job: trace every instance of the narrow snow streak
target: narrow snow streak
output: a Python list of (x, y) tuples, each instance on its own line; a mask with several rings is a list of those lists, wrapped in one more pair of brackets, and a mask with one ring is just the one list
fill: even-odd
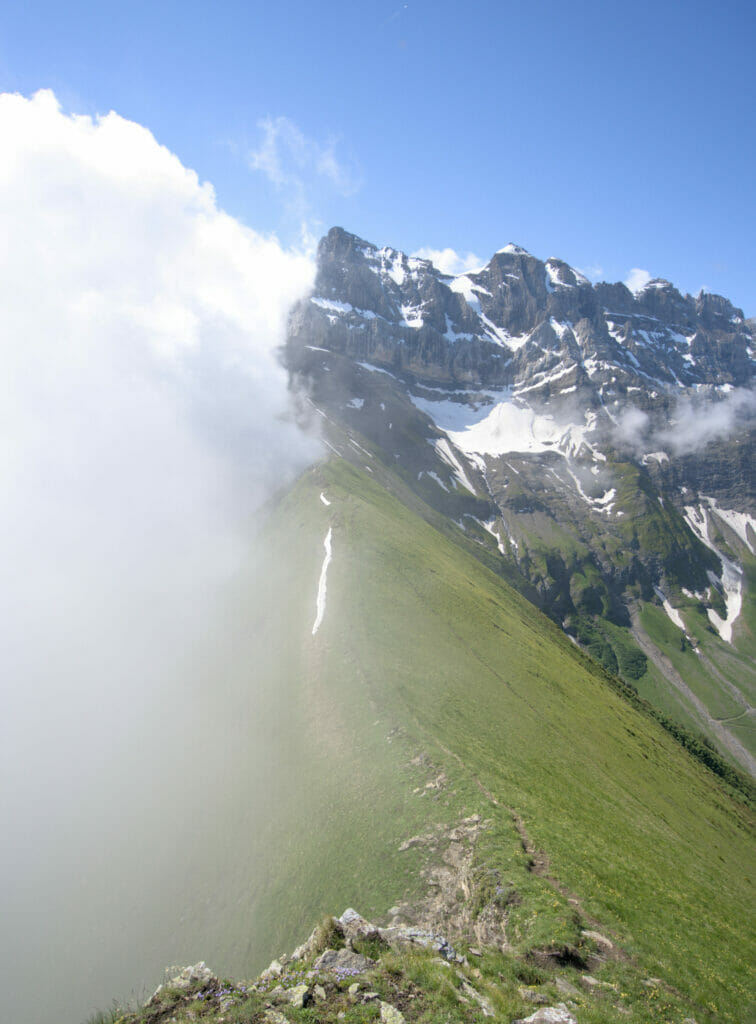
[(723, 568), (722, 581), (726, 611), (726, 618), (722, 620), (714, 609), (708, 608), (707, 613), (710, 620), (719, 633), (722, 640), (732, 644), (732, 637), (733, 625), (742, 610), (742, 569), (730, 560), (721, 555)]
[(326, 602), (326, 587), (328, 567), (332, 556), (331, 540), (332, 534), (332, 530), (330, 527), (324, 541), (325, 555), (322, 567), (318, 587), (318, 592), (316, 602), (316, 618), (312, 630), (312, 636), (316, 634), (322, 622), (325, 610)]
[(320, 499), (322, 503), (326, 506), (330, 506), (331, 502), (326, 498), (323, 492), (321, 492), (320, 495)]

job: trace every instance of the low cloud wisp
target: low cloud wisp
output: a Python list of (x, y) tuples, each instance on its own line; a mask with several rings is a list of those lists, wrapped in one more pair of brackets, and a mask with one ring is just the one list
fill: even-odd
[[(271, 494), (317, 457), (321, 448), (294, 425), (285, 372), (276, 360), (288, 309), (312, 284), (312, 260), (250, 230), (219, 209), (211, 189), (141, 126), (111, 113), (101, 119), (64, 114), (51, 91), (32, 96), (0, 95), (0, 225), (1, 388), (0, 419), (0, 545), (4, 570), (0, 604), (5, 639), (0, 647), (4, 702), (1, 731), (0, 804), (5, 834), (0, 861), (6, 885), (0, 904), (0, 959), (21, 1001), (7, 1012), (32, 1024), (58, 1014), (74, 1020), (122, 993), (124, 971), (138, 981), (143, 961), (155, 956), (144, 914), (157, 914), (159, 894), (173, 900), (169, 917), (184, 898), (174, 883), (185, 867), (176, 837), (194, 833), (197, 806), (215, 807), (229, 758), (222, 697), (227, 664), (208, 664), (208, 650), (229, 650), (220, 598), (248, 555), (256, 513)], [(209, 730), (199, 709), (209, 680), (215, 688), (215, 729)]]
[(314, 197), (330, 193), (345, 199), (355, 195), (361, 187), (358, 173), (336, 153), (336, 141), (332, 139), (322, 142), (305, 134), (290, 118), (280, 116), (261, 120), (258, 125), (262, 135), (258, 146), (249, 153), (248, 160), (251, 169), (262, 174), (285, 199), (285, 205), (290, 215), (307, 223), (311, 216)]
[(460, 254), (450, 247), (441, 250), (424, 247), (415, 251), (410, 255), (420, 258), (430, 260), (441, 273), (450, 276), (455, 276), (481, 268), (486, 263), (473, 253)]
[(648, 413), (633, 406), (627, 407), (618, 418), (613, 431), (614, 442), (639, 456), (652, 451), (663, 450), (678, 455), (688, 455), (702, 450), (707, 444), (732, 436), (756, 415), (756, 394), (750, 390), (734, 389), (722, 395), (685, 396), (679, 399), (670, 417), (669, 426), (657, 427)]
[(632, 268), (628, 273), (628, 275), (624, 282), (628, 289), (636, 295), (651, 281), (652, 277), (650, 273), (646, 270), (641, 268)]

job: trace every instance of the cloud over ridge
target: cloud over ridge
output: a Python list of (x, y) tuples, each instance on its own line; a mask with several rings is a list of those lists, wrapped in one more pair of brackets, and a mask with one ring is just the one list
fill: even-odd
[[(98, 119), (63, 115), (52, 92), (44, 91), (27, 100), (17, 95), (0, 95), (0, 124), (6, 144), (0, 162), (0, 215), (5, 241), (0, 288), (5, 324), (1, 358), (6, 387), (6, 474), (13, 471), (14, 454), (36, 441), (25, 454), (46, 460), (54, 473), (62, 472), (61, 450), (69, 430), (76, 429), (78, 449), (67, 450), (71, 473), (89, 468), (105, 434), (119, 437), (117, 457), (107, 461), (120, 471), (131, 467), (126, 457), (134, 455), (133, 431), (146, 433), (149, 417), (170, 426), (171, 436), (215, 459), (226, 459), (225, 440), (267, 435), (245, 455), (264, 490), (304, 454), (301, 439), (290, 422), (286, 377), (276, 355), (290, 304), (309, 287), (314, 270), (308, 257), (284, 251), (275, 239), (261, 237), (218, 209), (212, 187), (203, 183), (143, 127), (111, 113)], [(137, 460), (143, 466), (164, 438), (159, 429)], [(223, 450), (216, 442), (225, 433)]]
[(410, 254), (415, 257), (430, 260), (441, 273), (450, 276), (454, 276), (481, 268), (486, 263), (470, 251), (465, 254), (459, 253), (449, 246), (443, 249), (434, 249), (430, 247), (423, 247)]
[[(0, 670), (5, 686), (3, 723), (0, 727), (0, 814), (12, 824), (0, 861), (4, 875), (19, 882), (0, 915), (0, 956), (23, 987), (23, 969), (48, 958), (22, 893), (46, 899), (51, 920), (92, 913), (83, 930), (92, 945), (78, 955), (116, 962), (120, 954), (97, 944), (103, 920), (89, 889), (75, 906), (69, 878), (55, 878), (57, 861), (104, 866), (112, 849), (78, 846), (74, 821), (95, 821), (104, 836), (135, 814), (150, 813), (150, 801), (171, 802), (174, 822), (189, 814), (180, 792), (208, 787), (226, 752), (211, 736), (195, 749), (182, 706), (187, 667), (200, 640), (213, 630), (220, 649), (224, 627), (216, 599), (248, 554), (253, 519), (261, 503), (319, 454), (319, 445), (294, 425), (285, 372), (277, 359), (289, 307), (312, 285), (313, 261), (249, 229), (219, 209), (214, 191), (144, 128), (113, 113), (94, 118), (63, 113), (53, 93), (44, 90), (30, 97), (0, 94), (0, 307), (3, 311), (0, 339), (0, 552), (4, 568), (0, 607), (7, 642), (0, 645)], [(132, 860), (164, 871), (171, 855), (164, 843), (164, 864), (155, 850), (138, 850)], [(159, 754), (146, 738), (156, 719), (165, 722)], [(163, 767), (179, 763), (185, 777), (168, 782)], [(60, 956), (60, 972), (75, 969)]]
[(638, 457), (649, 451), (658, 449), (670, 451), (679, 456), (702, 451), (708, 444), (730, 437), (756, 417), (756, 396), (753, 391), (743, 388), (733, 388), (725, 393), (709, 392), (679, 396), (671, 410), (669, 424), (659, 428), (649, 413), (631, 404), (625, 407), (616, 420), (612, 435), (615, 442), (631, 450)]

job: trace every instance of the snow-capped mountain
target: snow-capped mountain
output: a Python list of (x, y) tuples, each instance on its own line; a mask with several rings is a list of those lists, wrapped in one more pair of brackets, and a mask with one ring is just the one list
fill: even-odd
[(652, 280), (635, 296), (624, 284), (592, 286), (584, 276), (557, 258), (543, 262), (513, 244), (498, 251), (484, 268), (447, 278), (429, 262), (388, 248), (379, 249), (336, 227), (321, 241), (315, 294), (311, 297), (307, 329), (316, 335), (327, 334), (330, 347), (380, 363), (386, 362), (429, 381), (469, 385), (507, 385), (527, 388), (537, 398), (573, 393), (577, 386), (591, 389), (599, 406), (632, 388), (661, 393), (670, 387), (743, 387), (751, 381), (754, 367), (754, 329), (728, 300), (716, 295), (682, 296), (668, 281)]
[[(324, 419), (326, 440), (338, 452), (366, 462), (366, 449), (393, 468), (420, 499), (450, 519), (579, 642), (643, 692), (660, 672), (673, 688), (673, 702), (682, 719), (702, 730), (753, 772), (756, 764), (738, 732), (721, 723), (693, 684), (694, 668), (719, 679), (731, 697), (733, 717), (753, 714), (742, 679), (753, 674), (746, 579), (756, 547), (756, 511), (752, 483), (756, 410), (753, 389), (756, 326), (726, 299), (712, 294), (682, 295), (667, 281), (655, 279), (634, 295), (624, 284), (593, 284), (561, 259), (539, 260), (517, 245), (506, 245), (481, 269), (453, 277), (442, 274), (431, 262), (373, 245), (335, 227), (320, 243), (315, 291), (292, 311), (287, 348), (288, 366)], [(677, 656), (662, 649), (663, 621), (676, 630)]]

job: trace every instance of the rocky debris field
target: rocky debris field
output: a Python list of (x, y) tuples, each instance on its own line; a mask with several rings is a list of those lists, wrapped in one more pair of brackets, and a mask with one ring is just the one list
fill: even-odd
[[(202, 962), (186, 968), (159, 987), (143, 1007), (127, 1012), (116, 1010), (90, 1018), (90, 1024), (179, 1024), (192, 1021), (235, 1024), (293, 1024), (309, 1022), (356, 1024), (373, 1020), (385, 1024), (493, 1021), (509, 1024), (595, 1024), (606, 1021), (674, 1021), (678, 1024), (696, 1024), (682, 1009), (670, 1017), (668, 1002), (662, 1016), (649, 1016), (649, 1005), (663, 988), (660, 979), (644, 978), (641, 985), (648, 998), (641, 1007), (614, 982), (601, 980), (585, 972), (585, 964), (548, 969), (495, 947), (453, 946), (443, 935), (417, 926), (398, 923), (396, 916), (389, 927), (376, 926), (350, 907), (339, 918), (327, 917), (295, 951), (277, 958), (253, 981), (241, 983), (220, 979)], [(593, 951), (592, 963), (601, 966), (603, 952), (613, 946), (603, 934), (586, 931), (583, 936)]]

